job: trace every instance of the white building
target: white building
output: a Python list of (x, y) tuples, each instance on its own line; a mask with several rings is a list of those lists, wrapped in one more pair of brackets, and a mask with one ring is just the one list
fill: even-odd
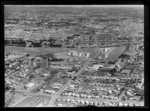
[(74, 72), (65, 72), (68, 74), (72, 75), (76, 73), (76, 71), (72, 71)]
[(80, 52), (74, 51), (70, 51), (69, 50), (68, 55), (72, 55), (76, 57), (84, 57), (88, 58), (90, 54), (91, 53), (85, 52)]
[(82, 55), (82, 53), (79, 53), (79, 57), (83, 56)]
[(73, 88), (76, 86), (73, 84), (72, 84), (68, 87)]
[(52, 85), (52, 88), (60, 89), (60, 86)]
[(45, 90), (44, 92), (51, 94), (54, 94), (56, 92), (53, 90)]
[(54, 86), (62, 86), (62, 84), (58, 83), (53, 83)]
[(103, 67), (104, 66), (100, 64), (96, 64), (92, 66), (91, 69), (96, 70), (98, 70), (99, 67)]
[(28, 89), (34, 86), (36, 84), (34, 83), (30, 83), (26, 85), (27, 90)]
[(90, 54), (91, 53), (86, 53), (86, 58), (88, 58)]

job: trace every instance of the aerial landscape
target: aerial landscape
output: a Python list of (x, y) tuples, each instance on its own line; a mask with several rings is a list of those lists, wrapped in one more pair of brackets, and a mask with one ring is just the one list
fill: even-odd
[(144, 93), (144, 5), (113, 5), (109, 6), (105, 5), (4, 5), (4, 41), (5, 63), (5, 90), (4, 88), (5, 96), (5, 107), (82, 107), (89, 106), (100, 107), (143, 107), (145, 98)]

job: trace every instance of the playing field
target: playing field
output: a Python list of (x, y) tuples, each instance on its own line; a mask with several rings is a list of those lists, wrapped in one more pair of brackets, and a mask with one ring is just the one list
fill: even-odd
[(20, 53), (28, 53), (32, 55), (39, 55), (47, 53), (60, 52), (68, 50), (69, 49), (63, 48), (31, 48), (19, 47), (11, 46), (13, 47), (8, 46), (6, 47), (5, 48), (5, 52), (9, 52)]
[(121, 47), (117, 47), (113, 50), (111, 50), (113, 51), (109, 53), (107, 60), (113, 61), (117, 60), (120, 55), (125, 51), (126, 47), (124, 46), (119, 46)]
[(80, 49), (76, 49), (62, 48), (40, 48), (42, 47), (38, 48), (30, 48), (20, 47), (10, 46), (12, 47), (8, 46), (6, 47), (5, 48), (5, 52), (21, 53), (28, 53), (32, 56), (44, 54), (50, 53), (54, 53), (57, 52), (60, 54), (62, 53), (59, 53), (60, 52), (64, 52), (62, 54), (66, 52), (67, 51), (74, 51), (72, 50), (79, 52), (90, 52), (91, 53), (89, 57), (91, 58), (95, 56), (94, 55), (99, 51), (97, 50), (93, 48), (94, 49), (88, 48)]

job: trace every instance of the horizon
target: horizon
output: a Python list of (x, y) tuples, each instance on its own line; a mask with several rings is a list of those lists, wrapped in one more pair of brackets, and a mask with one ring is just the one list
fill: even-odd
[(81, 8), (85, 8), (83, 7), (89, 8), (87, 7), (93, 8), (91, 7), (96, 8), (106, 7), (110, 8), (108, 7), (112, 8), (115, 7), (119, 8), (122, 7), (126, 7), (131, 8), (129, 7), (134, 8), (144, 8), (144, 5), (5, 5), (3, 6), (9, 7), (13, 6), (18, 7), (68, 7)]

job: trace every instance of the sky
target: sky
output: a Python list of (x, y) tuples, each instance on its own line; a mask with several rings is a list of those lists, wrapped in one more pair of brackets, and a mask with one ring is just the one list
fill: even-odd
[(35, 7), (33, 6), (38, 7), (36, 6), (43, 7), (55, 7), (53, 6), (58, 7), (74, 7), (78, 8), (87, 7), (98, 7), (96, 8), (101, 7), (139, 7), (143, 8), (145, 6), (143, 5), (4, 5), (7, 6), (18, 6), (31, 7)]

